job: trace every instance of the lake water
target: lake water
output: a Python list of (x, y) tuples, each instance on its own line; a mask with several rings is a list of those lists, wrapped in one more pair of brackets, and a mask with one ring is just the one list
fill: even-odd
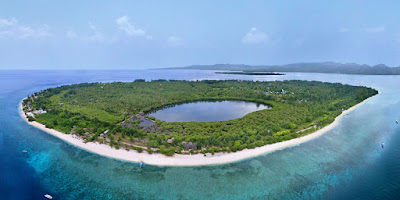
[[(135, 71), (0, 71), (0, 199), (42, 199), (45, 193), (53, 194), (54, 199), (400, 199), (400, 125), (395, 123), (395, 119), (400, 119), (400, 76), (379, 76), (324, 74), (288, 73), (284, 76), (249, 76), (216, 74), (212, 71), (178, 71), (139, 70)], [(140, 169), (137, 164), (107, 158), (83, 151), (25, 123), (19, 116), (17, 105), (27, 95), (45, 88), (74, 83), (87, 82), (131, 81), (142, 77), (147, 80), (156, 79), (200, 80), (207, 79), (241, 79), (267, 81), (284, 80), (312, 80), (369, 86), (379, 90), (379, 95), (372, 97), (359, 107), (341, 119), (339, 125), (319, 138), (300, 145), (231, 164), (202, 167), (168, 167), (150, 166)], [(381, 141), (385, 141), (385, 149), (380, 146)], [(28, 154), (21, 153), (27, 149)]]
[(165, 108), (148, 114), (149, 116), (153, 116), (157, 119), (168, 122), (189, 122), (194, 121), (199, 122), (222, 121), (230, 120), (240, 118), (252, 112), (270, 108), (269, 106), (257, 103), (252, 102), (240, 101), (230, 101), (208, 102), (200, 101), (202, 102), (194, 102), (182, 104), (177, 105)]

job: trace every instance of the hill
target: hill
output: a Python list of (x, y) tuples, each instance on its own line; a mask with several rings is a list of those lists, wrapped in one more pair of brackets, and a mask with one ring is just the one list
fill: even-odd
[(349, 63), (323, 62), (316, 63), (297, 63), (282, 65), (255, 65), (233, 64), (226, 64), (204, 65), (193, 65), (185, 67), (175, 68), (168, 68), (171, 69), (186, 69), (209, 70), (228, 70), (232, 71), (255, 72), (296, 72), (319, 73), (326, 73), (349, 74), (379, 75), (400, 75), (400, 67), (389, 67), (383, 64), (372, 66), (363, 64)]

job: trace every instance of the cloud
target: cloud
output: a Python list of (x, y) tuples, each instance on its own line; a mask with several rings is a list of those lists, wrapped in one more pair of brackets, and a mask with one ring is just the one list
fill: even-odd
[(371, 33), (375, 33), (384, 32), (385, 30), (385, 26), (379, 26), (377, 27), (370, 27), (365, 29), (365, 31)]
[(182, 38), (174, 36), (171, 36), (167, 38), (167, 41), (168, 45), (173, 46), (183, 46), (184, 44), (184, 40)]
[(51, 36), (50, 32), (49, 31), (50, 28), (46, 25), (45, 24), (38, 27), (34, 27), (21, 24), (15, 19), (14, 18), (10, 19), (1, 19), (0, 17), (0, 37), (6, 38), (25, 39), (40, 39), (45, 38)]
[(242, 39), (242, 43), (245, 44), (260, 44), (266, 42), (268, 39), (269, 38), (267, 34), (263, 32), (258, 30), (257, 28), (253, 27), (252, 27), (249, 32), (247, 32), (245, 36)]
[(100, 32), (95, 25), (89, 22), (89, 29), (91, 29), (93, 33), (88, 38), (89, 42), (90, 41), (102, 42), (105, 41), (105, 37), (104, 37), (103, 33)]
[(7, 26), (11, 26), (16, 24), (17, 23), (19, 22), (15, 19), (14, 18), (10, 19), (1, 19), (0, 17), (0, 27)]
[(152, 39), (152, 36), (148, 35), (145, 30), (136, 27), (130, 22), (129, 17), (125, 16), (124, 16), (121, 17), (116, 19), (116, 23), (118, 26), (118, 28), (122, 30), (127, 36), (132, 37), (139, 36), (143, 36), (147, 39)]
[(72, 39), (77, 39), (78, 37), (77, 33), (73, 31), (69, 30), (68, 32), (67, 30), (66, 36), (67, 38)]
[(342, 32), (342, 33), (351, 31), (347, 28), (343, 27), (339, 29), (338, 32)]

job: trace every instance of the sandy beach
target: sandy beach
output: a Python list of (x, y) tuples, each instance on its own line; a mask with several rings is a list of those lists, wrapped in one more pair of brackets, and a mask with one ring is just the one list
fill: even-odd
[(171, 157), (156, 153), (152, 154), (145, 152), (139, 153), (133, 150), (127, 151), (123, 149), (118, 150), (110, 147), (109, 145), (90, 142), (85, 144), (82, 140), (75, 136), (66, 134), (52, 129), (46, 128), (44, 125), (34, 121), (33, 122), (29, 122), (23, 110), (22, 102), (19, 107), (20, 111), (20, 115), (27, 123), (48, 133), (65, 141), (70, 144), (88, 151), (94, 153), (104, 156), (121, 160), (135, 162), (143, 162), (150, 165), (171, 166), (194, 166), (211, 165), (224, 164), (234, 162), (268, 153), (304, 143), (320, 136), (335, 127), (338, 123), (341, 117), (352, 111), (366, 101), (367, 99), (362, 102), (342, 112), (342, 114), (336, 117), (335, 121), (327, 126), (310, 134), (297, 138), (252, 149), (245, 149), (239, 152), (225, 153), (217, 153), (214, 155), (208, 154), (205, 157), (203, 154), (187, 155), (176, 154)]

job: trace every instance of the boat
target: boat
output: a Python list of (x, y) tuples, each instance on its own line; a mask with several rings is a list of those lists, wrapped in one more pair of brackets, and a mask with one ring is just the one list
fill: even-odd
[(21, 151), (24, 153), (25, 153), (29, 152), (26, 150)]
[(143, 168), (144, 164), (143, 162), (140, 162), (139, 165), (140, 168)]
[(396, 122), (397, 123), (399, 123), (397, 119)]
[(53, 197), (51, 195), (47, 194), (45, 194), (44, 197), (46, 197), (48, 199), (53, 199)]
[(382, 148), (384, 148), (384, 142), (382, 142), (381, 145)]

